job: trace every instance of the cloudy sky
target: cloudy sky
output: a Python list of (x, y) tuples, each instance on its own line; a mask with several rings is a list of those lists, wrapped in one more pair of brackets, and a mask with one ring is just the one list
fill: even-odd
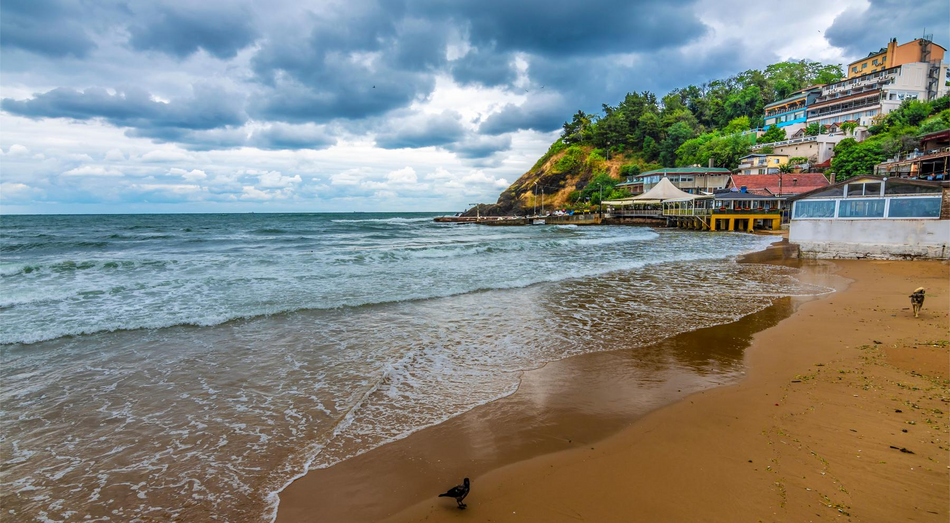
[(927, 31), (945, 46), (949, 38), (947, 0), (925, 0), (909, 4), (896, 0), (789, 1), (677, 0), (564, 1), (550, 0), (421, 0), (221, 1), (2, 0), (0, 12), (0, 213), (303, 211), (454, 211), (474, 202), (491, 202), (547, 149), (564, 121), (578, 109), (596, 111), (604, 101), (615, 105), (627, 91), (652, 90), (661, 95), (671, 88), (718, 78), (785, 59), (810, 59), (833, 63), (846, 62), (884, 45), (891, 36), (905, 42)]

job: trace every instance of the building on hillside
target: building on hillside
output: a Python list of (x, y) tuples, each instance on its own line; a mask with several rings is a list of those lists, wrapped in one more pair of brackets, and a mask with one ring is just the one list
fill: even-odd
[(755, 229), (778, 230), (781, 226), (784, 202), (782, 198), (739, 191), (720, 190), (713, 194), (695, 195), (679, 198), (669, 199), (662, 202), (662, 215), (666, 218), (669, 225), (690, 229), (714, 231), (721, 230), (744, 230), (751, 232)]
[(766, 105), (764, 109), (764, 115), (765, 129), (775, 126), (785, 128), (787, 137), (804, 127), (807, 117), (807, 107), (821, 95), (821, 85), (816, 85), (797, 91), (787, 98)]
[(756, 153), (742, 157), (738, 166), (739, 173), (743, 175), (766, 174), (773, 174), (779, 172), (780, 167), (788, 163), (789, 156), (785, 154), (764, 154)]
[(787, 198), (793, 205), (790, 226), (789, 241), (798, 245), (802, 257), (817, 258), (925, 258), (948, 259), (950, 255), (950, 182), (926, 181), (891, 177), (863, 176)]
[(797, 134), (786, 140), (778, 142), (759, 144), (752, 148), (753, 153), (761, 151), (769, 146), (774, 154), (786, 155), (790, 158), (804, 157), (811, 166), (828, 160), (834, 156), (834, 147), (842, 140), (848, 136), (844, 133), (824, 134), (813, 136), (807, 136), (800, 130)]
[(947, 63), (916, 62), (889, 68), (849, 79), (822, 87), (822, 94), (807, 109), (807, 124), (816, 123), (827, 126), (852, 120), (865, 127), (872, 125), (876, 116), (886, 114), (900, 106), (905, 100), (914, 99), (928, 101), (947, 94), (948, 89), (944, 81), (933, 81), (947, 77)]
[(921, 147), (914, 151), (889, 159), (875, 167), (875, 174), (885, 176), (893, 177), (914, 178), (930, 180), (945, 180), (950, 179), (950, 140), (950, 129), (921, 136)]
[(772, 174), (736, 175), (731, 176), (726, 188), (733, 191), (742, 192), (758, 195), (773, 196), (782, 198), (807, 192), (831, 185), (828, 179), (823, 173), (797, 173), (783, 174)]
[[(634, 194), (646, 192), (659, 183), (662, 178), (666, 178), (676, 187), (683, 191), (691, 194), (710, 193), (715, 190), (725, 188), (729, 178), (732, 173), (729, 169), (712, 167), (680, 167), (676, 168), (667, 168), (649, 171), (630, 177), (627, 182), (617, 185), (629, 190)], [(637, 193), (633, 191), (639, 189)]]
[(867, 127), (858, 127), (848, 132), (842, 129), (839, 122), (824, 126), (820, 134), (812, 136), (807, 135), (804, 128), (799, 129), (789, 136), (786, 140), (775, 142), (758, 144), (752, 147), (752, 152), (759, 153), (769, 147), (774, 154), (783, 154), (793, 158), (805, 158), (809, 166), (814, 166), (830, 160), (834, 155), (834, 148), (840, 141), (846, 138), (853, 138), (860, 143), (868, 136)]
[(876, 52), (872, 52), (866, 57), (848, 64), (847, 77), (849, 79), (857, 77), (910, 63), (923, 62), (942, 62), (946, 49), (936, 44), (928, 37), (923, 37), (898, 46), (896, 38), (892, 38), (885, 47)]
[(643, 193), (643, 181), (633, 176), (628, 176), (626, 180), (616, 185), (615, 188), (626, 191), (629, 195), (638, 195)]

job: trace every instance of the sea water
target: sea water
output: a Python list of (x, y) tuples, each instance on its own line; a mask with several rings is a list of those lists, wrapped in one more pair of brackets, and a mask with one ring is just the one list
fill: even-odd
[[(372, 214), (247, 214), (64, 216), (3, 216), (0, 243), (0, 482), (3, 517), (19, 521), (99, 521), (174, 520), (269, 521), (276, 513), (279, 491), (309, 468), (326, 467), (516, 391), (522, 372), (574, 354), (641, 346), (676, 333), (728, 322), (766, 307), (777, 297), (822, 292), (799, 283), (788, 268), (736, 263), (736, 255), (768, 246), (770, 238), (738, 233), (707, 233), (639, 227), (586, 227), (564, 226), (497, 227), (434, 223), (431, 214)], [(735, 373), (740, 362), (711, 362), (696, 373)]]

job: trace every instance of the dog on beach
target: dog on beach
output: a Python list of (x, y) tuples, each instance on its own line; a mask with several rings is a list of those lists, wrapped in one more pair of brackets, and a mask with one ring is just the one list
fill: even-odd
[(454, 498), (457, 502), (459, 509), (465, 509), (467, 505), (462, 502), (469, 493), (470, 489), (470, 482), (469, 478), (464, 478), (463, 483), (452, 488), (446, 492), (437, 497), (449, 497)]
[(925, 295), (925, 289), (922, 287), (918, 287), (910, 296), (912, 305), (915, 318), (919, 317), (919, 313), (924, 303)]

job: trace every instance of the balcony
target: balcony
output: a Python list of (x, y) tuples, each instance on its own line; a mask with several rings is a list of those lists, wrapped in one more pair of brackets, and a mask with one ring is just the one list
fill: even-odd
[(858, 109), (880, 105), (880, 96), (878, 94), (855, 100), (849, 100), (819, 108), (811, 109), (808, 112), (808, 119), (818, 118), (842, 112), (850, 111)]

